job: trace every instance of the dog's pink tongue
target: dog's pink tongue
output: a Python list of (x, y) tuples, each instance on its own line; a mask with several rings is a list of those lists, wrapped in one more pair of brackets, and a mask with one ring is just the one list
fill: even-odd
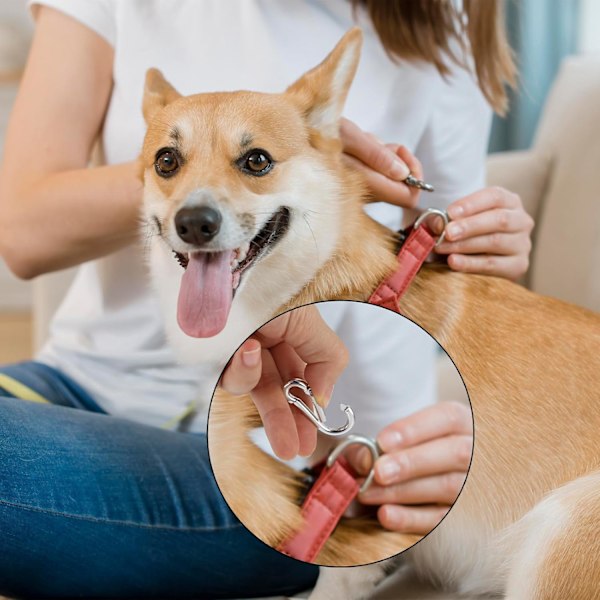
[(219, 333), (225, 326), (232, 302), (233, 294), (232, 274), (230, 265), (232, 259), (233, 251), (227, 251), (216, 253), (196, 253), (190, 255), (186, 271), (183, 275), (178, 300), (178, 324), (187, 335), (199, 338), (211, 337)]

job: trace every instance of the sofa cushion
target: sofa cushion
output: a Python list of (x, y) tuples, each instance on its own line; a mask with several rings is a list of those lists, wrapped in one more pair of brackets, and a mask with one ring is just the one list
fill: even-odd
[(522, 151), (495, 153), (489, 156), (487, 162), (487, 185), (504, 187), (516, 193), (520, 196), (526, 211), (536, 220), (538, 216), (543, 197), (546, 191), (552, 162), (551, 157), (544, 152), (532, 151)]

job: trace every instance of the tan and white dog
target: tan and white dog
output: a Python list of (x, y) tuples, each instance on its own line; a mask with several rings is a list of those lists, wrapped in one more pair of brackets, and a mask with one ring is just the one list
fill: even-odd
[[(169, 334), (182, 359), (205, 367), (209, 394), (223, 366), (239, 343), (266, 320), (286, 308), (328, 298), (366, 300), (381, 279), (395, 268), (394, 235), (367, 217), (363, 210), (366, 193), (360, 176), (345, 165), (338, 135), (340, 114), (360, 56), (361, 33), (352, 29), (325, 60), (280, 95), (239, 92), (181, 97), (155, 70), (148, 73), (144, 104), (148, 130), (144, 145), (145, 217), (153, 231), (150, 268), (164, 307)], [(424, 267), (402, 301), (403, 312), (431, 333), (452, 356), (469, 390), (475, 416), (476, 440), (470, 476), (454, 508), (438, 528), (406, 554), (422, 576), (467, 594), (495, 593), (512, 600), (591, 600), (599, 597), (600, 567), (600, 317), (589, 311), (532, 293), (502, 279), (454, 273), (444, 267)], [(251, 401), (222, 396), (211, 416), (209, 439), (212, 462), (221, 490), (240, 519), (264, 540), (276, 546), (300, 520), (295, 474), (258, 451), (248, 440), (247, 431), (257, 420)], [(351, 535), (355, 564), (372, 560), (394, 544), (412, 542), (372, 526), (344, 524), (325, 548), (318, 562), (335, 565), (340, 547)], [(324, 569), (313, 598), (366, 598), (388, 570), (383, 563), (356, 569)], [(267, 518), (258, 516), (253, 507), (267, 496), (271, 505)]]

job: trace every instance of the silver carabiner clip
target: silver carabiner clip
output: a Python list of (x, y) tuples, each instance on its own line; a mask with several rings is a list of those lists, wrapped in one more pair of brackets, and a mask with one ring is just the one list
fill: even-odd
[(350, 435), (332, 450), (327, 459), (326, 465), (329, 469), (337, 459), (348, 446), (357, 444), (366, 446), (369, 450), (371, 454), (373, 462), (370, 470), (365, 480), (359, 489), (361, 493), (366, 491), (372, 483), (375, 473), (375, 463), (381, 453), (379, 446), (373, 439), (359, 435)]
[[(340, 436), (346, 434), (354, 426), (355, 420), (354, 414), (351, 408), (344, 404), (340, 404), (340, 410), (346, 414), (347, 421), (346, 424), (338, 428), (330, 428), (325, 424), (326, 417), (322, 407), (318, 404), (310, 387), (305, 380), (298, 378), (291, 380), (284, 385), (284, 392), (288, 403), (296, 407), (323, 433), (330, 436)], [(310, 398), (312, 406), (308, 406), (298, 397), (291, 392), (292, 388), (298, 388)]]

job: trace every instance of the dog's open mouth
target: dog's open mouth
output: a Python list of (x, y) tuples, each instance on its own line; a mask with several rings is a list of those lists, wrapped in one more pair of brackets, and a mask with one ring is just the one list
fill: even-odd
[(193, 337), (212, 337), (221, 331), (225, 326), (235, 292), (239, 286), (243, 275), (273, 248), (276, 243), (283, 237), (289, 227), (290, 213), (288, 208), (282, 207), (272, 215), (256, 236), (243, 247), (219, 252), (195, 252), (188, 254), (174, 253), (178, 262), (186, 270), (182, 278), (178, 302), (178, 323), (185, 333)]

